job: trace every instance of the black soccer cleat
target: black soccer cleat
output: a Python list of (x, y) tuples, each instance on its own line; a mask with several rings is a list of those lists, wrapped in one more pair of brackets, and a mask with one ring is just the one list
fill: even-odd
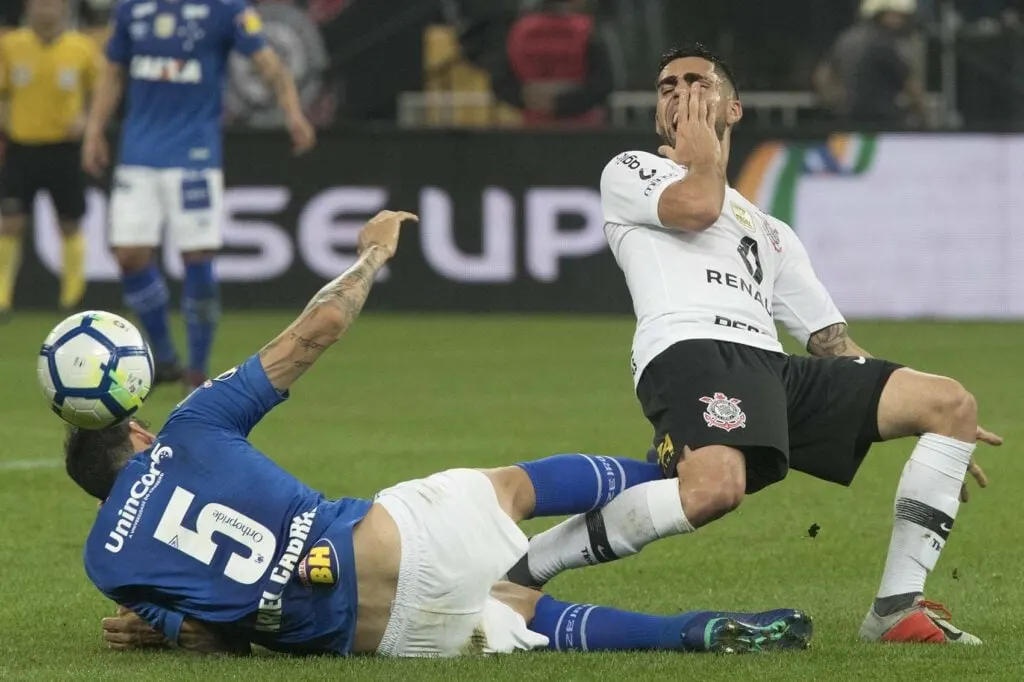
[(707, 612), (690, 624), (683, 634), (684, 647), (688, 650), (732, 654), (808, 648), (813, 634), (813, 621), (805, 612), (793, 609), (778, 609), (759, 613)]

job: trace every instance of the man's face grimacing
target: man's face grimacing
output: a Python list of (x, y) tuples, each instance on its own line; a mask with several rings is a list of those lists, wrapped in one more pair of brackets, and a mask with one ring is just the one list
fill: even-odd
[(710, 99), (709, 104), (717, 109), (716, 135), (723, 140), (726, 130), (742, 118), (742, 109), (732, 85), (716, 68), (715, 64), (700, 57), (685, 57), (674, 60), (665, 66), (658, 77), (657, 86), (656, 132), (667, 145), (676, 146), (676, 128), (681, 108), (688, 105), (689, 95), (701, 92)]

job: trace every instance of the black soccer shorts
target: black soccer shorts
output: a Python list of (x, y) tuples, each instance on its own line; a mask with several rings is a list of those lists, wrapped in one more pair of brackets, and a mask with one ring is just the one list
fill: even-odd
[(28, 214), (32, 212), (35, 195), (42, 190), (46, 190), (50, 196), (57, 214), (61, 219), (80, 220), (86, 211), (85, 193), (86, 189), (85, 179), (80, 163), (80, 145), (75, 142), (33, 145), (24, 145), (9, 141), (6, 146), (3, 168), (0, 178), (0, 213), (7, 215)]
[(747, 493), (755, 492), (784, 478), (790, 468), (830, 482), (849, 486), (871, 445), (880, 440), (877, 423), (878, 403), (884, 386), (898, 365), (879, 359), (844, 357), (819, 358), (788, 355), (739, 344), (712, 340), (686, 340), (673, 345), (647, 364), (636, 391), (645, 414), (655, 428), (655, 448), (665, 477), (676, 476), (676, 467), (687, 446), (692, 450), (711, 445), (731, 446), (744, 453), (747, 469)]

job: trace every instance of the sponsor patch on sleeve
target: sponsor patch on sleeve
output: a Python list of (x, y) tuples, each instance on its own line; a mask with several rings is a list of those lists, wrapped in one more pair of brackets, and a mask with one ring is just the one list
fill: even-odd
[(262, 22), (258, 13), (253, 8), (247, 8), (241, 15), (241, 24), (244, 30), (247, 34), (254, 35), (259, 34), (262, 29)]
[(321, 539), (313, 546), (299, 564), (297, 570), (297, 575), (301, 583), (308, 587), (322, 586), (329, 587), (336, 584), (339, 573), (339, 566), (337, 553), (332, 542), (327, 539)]

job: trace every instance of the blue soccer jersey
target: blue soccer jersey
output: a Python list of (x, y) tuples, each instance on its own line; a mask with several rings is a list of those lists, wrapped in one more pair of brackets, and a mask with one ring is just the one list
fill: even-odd
[(332, 501), (305, 485), (254, 448), (246, 439), (251, 429), (270, 410), (288, 397), (271, 386), (257, 355), (195, 391), (173, 411), (152, 448), (136, 455), (119, 475), (90, 532), (84, 551), (85, 572), (108, 598), (126, 606), (171, 638), (176, 638), (184, 616), (233, 625), (233, 630), (255, 643), (283, 652), (350, 652), (357, 602), (351, 531), (371, 507), (368, 500), (345, 498)]
[(120, 164), (160, 168), (213, 168), (221, 166), (221, 131), (222, 97), (230, 54), (234, 50), (248, 57), (265, 46), (260, 19), (244, 0), (122, 0), (115, 10), (113, 31), (106, 48), (107, 59), (124, 67), (127, 81), (126, 107), (119, 156)]

